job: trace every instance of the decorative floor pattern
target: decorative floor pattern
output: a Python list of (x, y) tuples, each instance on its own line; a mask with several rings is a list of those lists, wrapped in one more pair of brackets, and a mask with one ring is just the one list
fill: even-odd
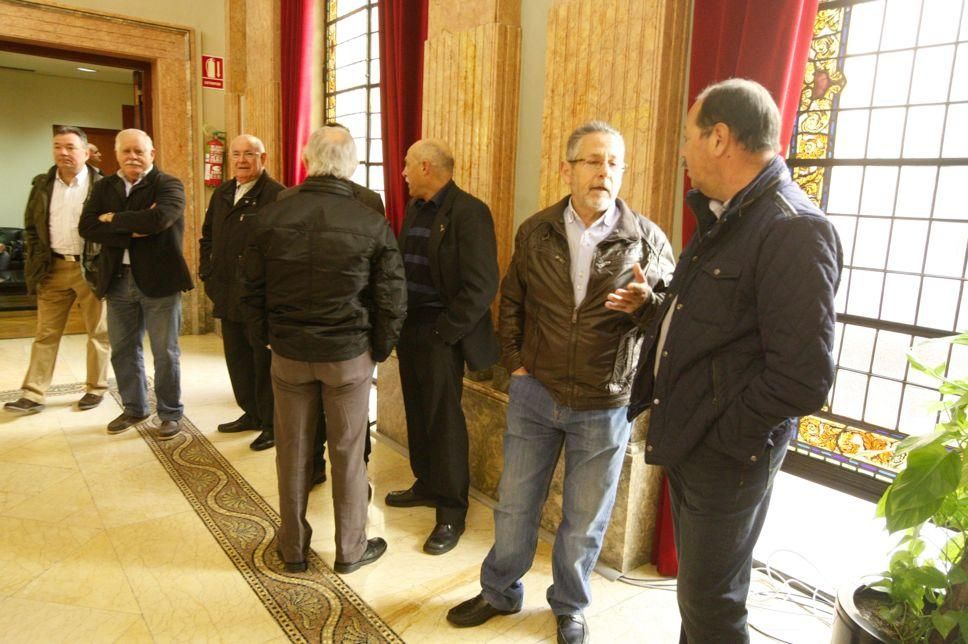
[[(337, 575), (312, 551), (308, 557), (309, 569), (304, 573), (287, 573), (276, 551), (275, 535), (280, 522), (279, 516), (205, 437), (187, 417), (182, 419), (182, 430), (176, 438), (166, 441), (156, 441), (152, 431), (158, 418), (154, 417), (136, 426), (137, 430), (220, 546), (291, 641), (300, 642), (402, 643), (402, 639)], [(50, 397), (83, 393), (84, 384), (52, 386), (48, 393)], [(0, 403), (19, 398), (20, 391), (0, 392)], [(111, 396), (121, 405), (120, 397), (112, 384)]]

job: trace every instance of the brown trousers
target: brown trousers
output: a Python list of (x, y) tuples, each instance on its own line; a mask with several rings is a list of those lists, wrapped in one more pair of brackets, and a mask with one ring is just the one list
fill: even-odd
[(24, 397), (38, 403), (44, 403), (46, 392), (51, 383), (60, 342), (75, 300), (79, 303), (87, 332), (86, 392), (104, 395), (107, 390), (107, 369), (110, 352), (107, 330), (106, 311), (105, 303), (97, 298), (84, 278), (79, 263), (54, 258), (51, 272), (37, 287), (37, 330), (31, 350), (30, 363), (22, 387)]
[(363, 554), (367, 545), (366, 528), (368, 501), (368, 483), (363, 455), (368, 419), (369, 395), (374, 364), (368, 352), (350, 360), (335, 362), (303, 362), (285, 358), (276, 353), (272, 354), (271, 374), (274, 397), (274, 425), (281, 522), (278, 538), (279, 547), (285, 562), (304, 562), (311, 541), (312, 529), (306, 519), (308, 497), (312, 483), (314, 439), (322, 405), (327, 421), (327, 437), (330, 447), (335, 524), (336, 560), (340, 562), (356, 562)]

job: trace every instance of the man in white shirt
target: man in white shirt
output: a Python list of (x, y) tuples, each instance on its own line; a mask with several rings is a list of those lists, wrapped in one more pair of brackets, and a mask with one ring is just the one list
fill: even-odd
[(5, 405), (7, 411), (28, 415), (44, 410), (46, 392), (52, 380), (59, 344), (75, 301), (79, 303), (88, 336), (86, 394), (76, 403), (82, 411), (99, 405), (107, 388), (107, 367), (109, 355), (105, 304), (97, 298), (86, 280), (82, 266), (85, 244), (78, 232), (78, 221), (93, 184), (102, 177), (87, 164), (89, 154), (86, 134), (78, 127), (59, 127), (53, 138), (53, 154), (55, 165), (49, 171), (34, 178), (25, 214), (25, 276), (28, 292), (37, 295), (37, 331), (32, 345), (30, 363), (22, 387), (22, 398)]

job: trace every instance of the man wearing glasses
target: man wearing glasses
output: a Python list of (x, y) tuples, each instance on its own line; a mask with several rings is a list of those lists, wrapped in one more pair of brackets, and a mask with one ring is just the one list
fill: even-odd
[(220, 319), (225, 358), (235, 399), (244, 413), (238, 419), (218, 425), (219, 432), (262, 431), (249, 447), (257, 451), (273, 447), (273, 395), (270, 375), (271, 353), (264, 345), (250, 343), (241, 315), (239, 262), (246, 245), (246, 225), (243, 217), (256, 213), (263, 205), (274, 202), (284, 186), (271, 178), (264, 168), (267, 156), (263, 142), (255, 136), (242, 133), (232, 141), (230, 148), (230, 162), (235, 177), (217, 188), (212, 195), (206, 214), (200, 241), (200, 262), (199, 275), (206, 287), (206, 293), (213, 303), (213, 316)]
[(522, 578), (533, 562), (542, 507), (561, 451), (565, 453), (562, 514), (552, 553), (553, 583), (546, 595), (557, 620), (557, 642), (587, 642), (589, 633), (581, 611), (590, 604), (589, 576), (598, 558), (613, 505), (631, 426), (626, 417), (634, 366), (640, 345), (640, 328), (649, 322), (663, 299), (661, 293), (675, 265), (670, 247), (661, 229), (617, 198), (623, 177), (625, 145), (621, 134), (607, 123), (592, 120), (570, 135), (560, 173), (572, 194), (525, 221), (517, 232), (514, 255), (501, 289), (500, 334), (504, 365), (511, 374), (504, 449), (504, 468), (499, 487), (500, 502), (495, 511), (495, 543), (483, 563), (481, 573), (482, 593), (450, 610), (447, 619), (458, 627), (476, 626), (495, 616), (520, 612), (523, 600)]

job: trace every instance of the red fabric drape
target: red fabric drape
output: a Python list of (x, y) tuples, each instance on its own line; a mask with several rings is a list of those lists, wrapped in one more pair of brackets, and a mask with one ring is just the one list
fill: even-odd
[(312, 90), (313, 86), (312, 67), (312, 55), (316, 0), (284, 0), (281, 4), (281, 88), (283, 184), (289, 186), (299, 183), (307, 176), (302, 160), (302, 151), (311, 133)]
[[(792, 133), (817, 12), (818, 0), (695, 0), (694, 9), (690, 72), (689, 97), (690, 106), (701, 91), (710, 84), (733, 77), (751, 78), (765, 86), (777, 102), (782, 117), (781, 144), (785, 156)], [(668, 482), (664, 479), (656, 529), (653, 561), (661, 575), (676, 576), (678, 569), (678, 560), (673, 539), (672, 520), (668, 497)], [(695, 228), (695, 220), (684, 206), (683, 227), (683, 244), (687, 243)], [(690, 188), (687, 176), (686, 191)]]
[[(762, 84), (771, 92), (779, 107), (782, 119), (781, 144), (785, 156), (792, 133), (819, 0), (696, 0), (694, 11), (689, 92), (689, 105), (707, 85), (733, 77), (749, 78)], [(683, 218), (683, 244), (687, 242), (696, 226), (687, 209)]]
[(380, 88), (383, 156), (384, 162), (386, 214), (395, 233), (399, 233), (403, 220), (408, 193), (401, 173), (404, 167), (403, 160), (407, 150), (421, 135), (422, 88), (424, 43), (427, 37), (427, 0), (378, 0), (381, 87)]

